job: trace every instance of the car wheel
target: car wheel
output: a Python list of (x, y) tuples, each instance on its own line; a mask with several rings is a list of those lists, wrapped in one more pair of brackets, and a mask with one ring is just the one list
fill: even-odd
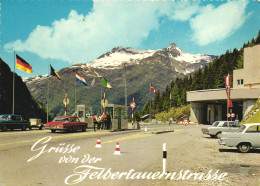
[(26, 130), (26, 126), (24, 124), (21, 128), (21, 130), (25, 131)]
[(67, 130), (67, 132), (71, 133), (73, 131), (72, 127), (69, 127)]
[(7, 131), (7, 127), (6, 126), (2, 126), (2, 131)]
[(39, 130), (42, 130), (42, 126), (41, 127), (40, 125)]
[(241, 143), (243, 144), (239, 144), (237, 147), (237, 148), (241, 153), (245, 153), (250, 151), (250, 149), (251, 145), (247, 143)]
[(217, 136), (213, 135), (210, 135), (211, 138), (215, 138)]
[(221, 132), (218, 132), (216, 135), (216, 136), (219, 140), (221, 136)]
[(86, 128), (85, 126), (82, 130), (82, 132), (86, 132)]
[(29, 130), (32, 130), (32, 127), (29, 127)]
[(51, 132), (54, 133), (57, 131), (55, 129), (51, 129)]

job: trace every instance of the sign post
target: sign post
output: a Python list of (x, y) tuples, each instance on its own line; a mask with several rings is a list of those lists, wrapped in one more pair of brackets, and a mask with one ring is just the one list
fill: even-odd
[(133, 124), (133, 111), (136, 106), (136, 103), (134, 101), (134, 93), (133, 95), (133, 100), (130, 104), (130, 106), (132, 109), (132, 126)]
[(101, 99), (101, 106), (106, 107), (107, 107), (108, 103), (108, 100), (107, 99), (103, 99), (102, 101)]
[(67, 88), (66, 90), (65, 97), (63, 101), (63, 102), (65, 106), (65, 117), (67, 113), (67, 106), (69, 103), (69, 99), (67, 97)]
[(185, 126), (189, 125), (189, 120), (188, 119), (184, 119), (182, 122), (183, 125)]

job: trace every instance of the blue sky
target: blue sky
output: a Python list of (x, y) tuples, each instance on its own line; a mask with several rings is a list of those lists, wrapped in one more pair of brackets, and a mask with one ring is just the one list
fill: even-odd
[(153, 0), (79, 0), (75, 1), (69, 0), (38, 0), (34, 1), (28, 0), (1, 0), (1, 22), (0, 26), (1, 34), (1, 57), (13, 70), (14, 56), (14, 51), (32, 65), (34, 72), (31, 74), (15, 69), (19, 76), (26, 77), (48, 74), (48, 63), (51, 63), (56, 71), (74, 64), (91, 62), (104, 53), (117, 46), (130, 47), (137, 49), (162, 49), (174, 42), (185, 52), (196, 54), (201, 53), (217, 55), (221, 55), (227, 50), (235, 48), (239, 48), (246, 42), (250, 40), (257, 35), (260, 28), (260, 2), (257, 0), (246, 1), (240, 0), (235, 1), (217, 0), (190, 1)]

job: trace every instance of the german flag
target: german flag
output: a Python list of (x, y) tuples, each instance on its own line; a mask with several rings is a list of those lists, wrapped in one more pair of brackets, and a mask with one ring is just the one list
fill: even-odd
[(32, 66), (19, 56), (16, 54), (16, 68), (17, 68), (24, 71), (28, 73), (32, 73), (33, 72), (32, 70)]
[(50, 75), (57, 77), (57, 79), (61, 80), (61, 79), (58, 73), (54, 70), (52, 66), (50, 65), (51, 70)]

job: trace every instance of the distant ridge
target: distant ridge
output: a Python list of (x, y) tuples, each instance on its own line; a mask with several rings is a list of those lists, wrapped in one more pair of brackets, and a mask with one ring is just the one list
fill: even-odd
[(124, 105), (125, 101), (124, 95), (124, 81), (125, 73), (126, 71), (127, 83), (128, 106), (131, 101), (133, 92), (135, 95), (135, 100), (137, 104), (137, 110), (141, 110), (146, 101), (153, 96), (149, 91), (149, 83), (152, 81), (155, 88), (158, 90), (164, 89), (167, 84), (179, 77), (180, 78), (187, 74), (194, 72), (199, 68), (202, 68), (213, 60), (217, 58), (217, 56), (202, 54), (197, 54), (195, 55), (183, 52), (175, 43), (171, 43), (169, 46), (163, 49), (155, 50), (138, 50), (128, 47), (116, 47), (102, 55), (90, 63), (82, 64), (77, 64), (63, 69), (59, 71), (60, 76), (65, 80), (62, 83), (57, 81), (51, 77), (47, 76), (38, 76), (24, 79), (30, 91), (34, 97), (42, 102), (46, 103), (47, 84), (47, 80), (50, 79), (50, 97), (51, 101), (50, 110), (57, 115), (64, 113), (63, 102), (65, 86), (68, 90), (68, 95), (71, 101), (68, 110), (69, 113), (73, 113), (75, 106), (74, 94), (75, 86), (75, 72), (78, 71), (83, 75), (88, 83), (92, 82), (93, 79), (96, 79), (96, 84), (92, 87), (83, 87), (77, 84), (77, 104), (83, 104), (92, 105), (95, 111), (100, 110), (102, 76), (105, 76), (115, 90), (107, 92), (108, 96), (107, 98), (110, 104), (111, 103)]

